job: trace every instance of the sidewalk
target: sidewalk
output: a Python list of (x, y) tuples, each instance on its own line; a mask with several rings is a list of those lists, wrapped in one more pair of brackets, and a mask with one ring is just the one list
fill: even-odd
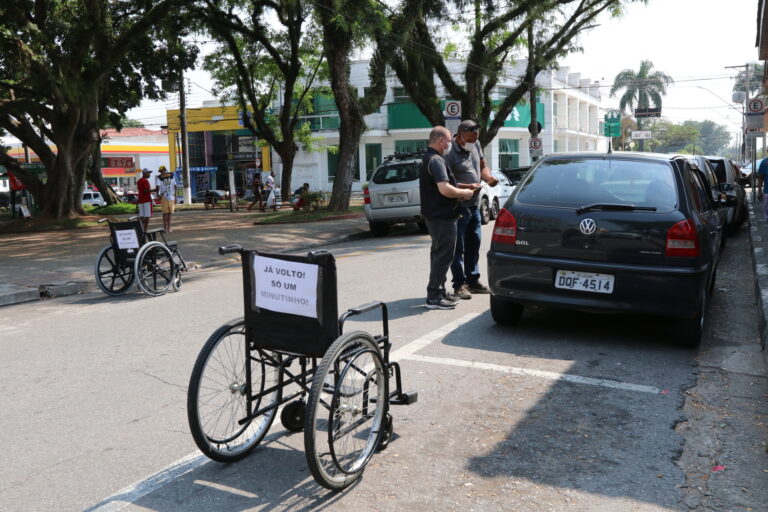
[[(755, 277), (755, 295), (757, 303), (759, 332), (762, 351), (766, 366), (768, 369), (768, 222), (764, 221), (763, 208), (759, 201), (754, 202), (748, 201), (749, 211), (751, 254)], [(751, 190), (748, 190), (748, 199), (751, 199)]]
[[(236, 243), (246, 248), (274, 252), (300, 251), (342, 241), (367, 237), (370, 233), (367, 222), (362, 214), (312, 222), (253, 225), (260, 215), (243, 210), (232, 212), (226, 209), (178, 211), (173, 217), (173, 231), (166, 239), (178, 241), (180, 249), (190, 268), (197, 269), (229, 264), (235, 261), (232, 255), (220, 256), (217, 251), (218, 246)], [(108, 226), (104, 224), (97, 227), (32, 233), (0, 235), (0, 306), (80, 293), (89, 290), (97, 289), (94, 274), (95, 263), (100, 250), (109, 243)], [(155, 214), (149, 228), (161, 227), (162, 221), (159, 212)]]

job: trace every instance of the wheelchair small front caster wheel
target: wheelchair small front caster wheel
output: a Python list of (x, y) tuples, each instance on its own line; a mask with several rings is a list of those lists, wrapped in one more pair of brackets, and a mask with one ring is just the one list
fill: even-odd
[(299, 432), (304, 429), (305, 417), (305, 411), (306, 409), (305, 404), (301, 399), (287, 404), (283, 409), (281, 413), (281, 422), (286, 429), (292, 432)]

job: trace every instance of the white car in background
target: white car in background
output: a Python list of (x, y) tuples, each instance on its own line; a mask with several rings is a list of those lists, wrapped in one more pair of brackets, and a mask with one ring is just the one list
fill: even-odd
[(106, 205), (106, 203), (102, 196), (100, 192), (88, 190), (83, 192), (82, 199), (81, 203), (95, 206), (102, 207)]
[(491, 187), (484, 183), (484, 185), (480, 192), (480, 211), (482, 224), (486, 224), (497, 217), (501, 208), (512, 193), (515, 187), (505, 175), (497, 171), (491, 171), (492, 175), (499, 181), (495, 187)]

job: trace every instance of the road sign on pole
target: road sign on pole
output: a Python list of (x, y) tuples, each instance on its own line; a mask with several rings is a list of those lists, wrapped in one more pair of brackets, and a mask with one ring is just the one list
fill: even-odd
[(461, 101), (450, 100), (445, 102), (445, 109), (444, 113), (446, 121), (446, 126), (452, 133), (456, 133), (461, 119), (461, 111), (462, 113)]
[(543, 156), (542, 142), (541, 138), (535, 137), (537, 138), (531, 138), (529, 142), (529, 153), (531, 157), (539, 157)]
[(604, 136), (609, 137), (618, 137), (621, 135), (620, 120), (620, 113), (614, 110), (608, 112), (604, 117)]

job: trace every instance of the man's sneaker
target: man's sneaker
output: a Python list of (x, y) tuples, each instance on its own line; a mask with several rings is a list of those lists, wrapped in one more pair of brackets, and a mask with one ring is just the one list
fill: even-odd
[(443, 298), (448, 301), (450, 302), (457, 303), (460, 301), (460, 297), (456, 294), (445, 291), (443, 293)]
[(473, 284), (467, 284), (468, 289), (470, 293), (477, 294), (490, 294), (490, 289), (484, 285), (478, 282)]
[(471, 295), (469, 288), (467, 284), (464, 284), (457, 288), (454, 288), (454, 294), (460, 298), (461, 299), (467, 300), (472, 298)]
[(454, 309), (457, 303), (449, 301), (442, 297), (435, 299), (427, 299), (425, 305), (427, 309)]

